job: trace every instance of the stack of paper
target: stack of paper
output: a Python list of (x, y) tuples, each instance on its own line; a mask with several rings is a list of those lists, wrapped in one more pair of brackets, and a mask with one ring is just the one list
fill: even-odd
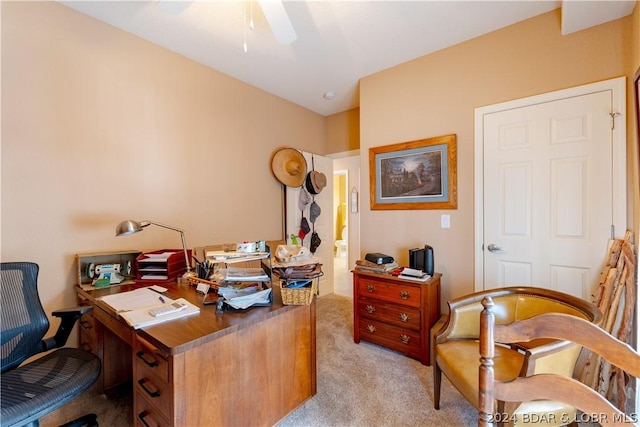
[(373, 262), (366, 260), (356, 260), (356, 264), (355, 269), (357, 270), (374, 272), (375, 273), (389, 273), (398, 268), (399, 264), (394, 261), (388, 263), (382, 264), (377, 264)]
[(404, 279), (409, 280), (413, 280), (423, 282), (425, 282), (429, 280), (431, 276), (425, 273), (421, 270), (418, 270), (404, 267), (402, 271), (398, 277)]
[(225, 275), (225, 281), (269, 281), (270, 279), (268, 275), (264, 272), (262, 268), (243, 268), (229, 267), (222, 270)]
[(173, 300), (159, 293), (154, 291), (148, 287), (145, 287), (126, 292), (122, 292), (98, 298), (101, 301), (105, 303), (115, 310), (118, 313), (149, 307), (156, 306), (164, 302), (171, 303)]
[(222, 287), (218, 289), (218, 293), (224, 298), (226, 303), (232, 307), (238, 309), (245, 309), (255, 304), (270, 304), (270, 297), (271, 289), (259, 291), (257, 286), (240, 290), (227, 287)]
[(213, 261), (224, 262), (228, 263), (239, 262), (243, 262), (247, 261), (264, 259), (269, 254), (266, 252), (252, 252), (252, 253), (233, 251), (229, 252), (223, 251), (207, 251), (205, 255), (206, 259)]

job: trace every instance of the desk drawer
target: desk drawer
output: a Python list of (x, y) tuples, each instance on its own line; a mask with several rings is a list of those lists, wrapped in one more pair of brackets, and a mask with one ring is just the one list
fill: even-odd
[(80, 326), (80, 331), (79, 338), (80, 336), (79, 347), (84, 350), (88, 351), (96, 355), (100, 356), (98, 345), (99, 345), (97, 337), (94, 329), (88, 332), (82, 329), (82, 326)]
[(358, 299), (358, 312), (360, 316), (370, 318), (384, 322), (391, 323), (400, 327), (410, 328), (416, 330), (420, 330), (421, 324), (421, 314), (419, 309), (390, 303), (380, 300), (364, 298)]
[(419, 308), (421, 305), (421, 287), (387, 282), (373, 278), (365, 277), (361, 277), (358, 282), (358, 294), (362, 297), (367, 297), (379, 299)]
[(173, 406), (173, 396), (171, 384), (160, 380), (154, 376), (136, 375), (134, 387), (137, 402), (142, 402), (142, 398), (146, 402), (145, 406), (157, 413), (162, 414), (163, 417), (170, 417)]
[(78, 324), (79, 336), (80, 340), (79, 347), (94, 354), (99, 355), (98, 348), (97, 327), (96, 322), (91, 312), (90, 312), (80, 317)]
[(134, 398), (135, 404), (134, 411), (135, 425), (138, 427), (169, 427), (173, 425), (160, 411), (157, 407), (151, 404), (143, 397), (138, 394)]
[(137, 376), (146, 375), (144, 376), (152, 375), (157, 377), (164, 382), (171, 382), (169, 358), (148, 342), (139, 337), (137, 337), (135, 341), (134, 352), (134, 359), (137, 371), (137, 372), (141, 373)]
[(125, 342), (130, 346), (132, 346), (133, 336), (133, 331), (126, 323), (115, 318), (97, 305), (94, 306), (93, 315), (96, 320), (103, 324), (106, 328), (110, 329), (113, 333)]
[(361, 335), (361, 339), (375, 343), (391, 349), (397, 351), (416, 357), (420, 357), (422, 346), (422, 340), (420, 331), (411, 330), (390, 325), (377, 321), (371, 319), (361, 318), (359, 326)]

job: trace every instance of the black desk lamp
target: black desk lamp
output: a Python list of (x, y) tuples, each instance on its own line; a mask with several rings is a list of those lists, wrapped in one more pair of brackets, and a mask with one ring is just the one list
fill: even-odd
[(131, 220), (125, 220), (118, 224), (116, 228), (116, 236), (121, 236), (133, 234), (143, 230), (143, 228), (150, 225), (154, 225), (176, 231), (181, 234), (182, 245), (184, 253), (187, 271), (184, 273), (183, 278), (195, 277), (197, 275), (191, 270), (184, 232), (180, 229), (170, 226), (155, 222), (147, 221), (143, 221), (139, 222)]

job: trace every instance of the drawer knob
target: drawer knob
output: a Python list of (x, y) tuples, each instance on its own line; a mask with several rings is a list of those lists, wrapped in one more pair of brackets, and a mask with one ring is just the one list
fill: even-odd
[(146, 386), (147, 380), (143, 378), (138, 381), (140, 385), (149, 396), (154, 397), (158, 397), (160, 396), (160, 392), (156, 389), (151, 389)]
[(365, 309), (370, 314), (374, 313), (376, 311), (376, 307), (372, 305), (367, 305)]
[(370, 284), (367, 284), (365, 287), (367, 291), (371, 293), (375, 291), (375, 286)]
[(89, 330), (93, 328), (93, 326), (92, 322), (88, 321), (84, 321), (82, 319), (79, 323), (80, 327), (81, 327), (85, 330)]
[(405, 334), (401, 334), (400, 337), (401, 342), (404, 344), (409, 344), (411, 340), (411, 337)]
[(158, 366), (158, 364), (157, 360), (150, 360), (145, 357), (147, 355), (142, 351), (140, 351), (136, 353), (136, 356), (146, 363), (149, 367), (153, 367)]
[(94, 353), (93, 352), (91, 346), (91, 345), (85, 342), (82, 342), (79, 347), (86, 351)]
[(366, 329), (371, 333), (375, 333), (377, 330), (375, 326), (370, 324), (368, 325), (367, 325)]
[(410, 316), (409, 315), (405, 313), (401, 313), (399, 316), (400, 320), (404, 322), (408, 322), (410, 320)]
[(399, 292), (400, 298), (405, 299), (405, 300), (410, 298), (410, 292), (405, 290), (402, 290)]

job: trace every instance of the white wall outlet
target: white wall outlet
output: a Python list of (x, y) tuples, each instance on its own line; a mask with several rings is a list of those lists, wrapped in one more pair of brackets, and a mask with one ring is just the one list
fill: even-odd
[(449, 229), (450, 227), (450, 215), (441, 215), (441, 228), (445, 229)]

